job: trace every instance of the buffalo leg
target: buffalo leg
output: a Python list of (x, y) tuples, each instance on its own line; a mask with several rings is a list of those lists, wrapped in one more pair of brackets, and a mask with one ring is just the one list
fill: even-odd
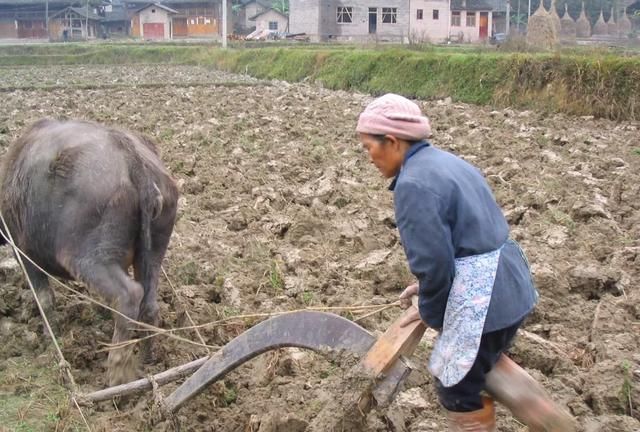
[[(138, 320), (140, 305), (143, 295), (143, 290), (142, 286), (130, 278), (124, 270), (118, 265), (108, 265), (94, 264), (86, 273), (80, 275), (82, 280), (99, 294), (120, 313), (133, 320)], [(137, 363), (134, 358), (132, 346), (114, 349), (109, 352), (107, 364), (108, 372), (108, 384), (112, 386), (131, 381), (137, 377)], [(116, 344), (130, 340), (132, 323), (120, 315), (115, 315), (114, 332), (112, 342)]]
[[(175, 207), (167, 207), (155, 222), (151, 228), (151, 232), (152, 246), (150, 251), (144, 253), (144, 249), (139, 247), (135, 258), (134, 267), (135, 279), (144, 287), (144, 294), (141, 305), (139, 320), (143, 322), (157, 327), (159, 323), (159, 308), (157, 300), (157, 289), (159, 277), (163, 260), (169, 243), (175, 217)], [(141, 351), (142, 360), (147, 363), (154, 362), (153, 339), (147, 339), (142, 342)]]
[[(57, 322), (55, 318), (55, 297), (53, 289), (50, 287), (47, 275), (36, 268), (34, 265), (27, 261), (23, 260), (27, 275), (33, 286), (40, 304), (54, 332), (57, 330)], [(43, 328), (44, 335), (48, 335), (48, 331), (45, 324)]]
[[(136, 257), (136, 262), (134, 266), (135, 278), (142, 286), (144, 290), (142, 301), (140, 305), (139, 321), (158, 327), (159, 321), (159, 308), (157, 300), (157, 288), (162, 259), (164, 255), (164, 249), (161, 254), (152, 253), (152, 257), (140, 258)], [(146, 339), (141, 344), (141, 354), (142, 360), (146, 363), (150, 363), (154, 361), (153, 348), (153, 339)], [(149, 259), (149, 268), (144, 277), (139, 270), (141, 266), (139, 261), (143, 259)]]

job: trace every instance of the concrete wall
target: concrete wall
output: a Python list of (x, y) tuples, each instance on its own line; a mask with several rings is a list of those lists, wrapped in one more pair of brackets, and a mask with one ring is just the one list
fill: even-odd
[(310, 36), (311, 41), (318, 42), (320, 33), (319, 29), (320, 19), (320, 0), (290, 0), (289, 13), (289, 27), (291, 33), (305, 33)]
[(254, 22), (257, 30), (269, 30), (269, 22), (277, 22), (277, 32), (283, 32), (288, 30), (288, 19), (280, 14), (273, 11), (269, 11), (264, 14), (258, 17)]
[[(418, 43), (423, 42), (440, 43), (446, 41), (448, 34), (449, 23), (450, 17), (448, 0), (419, 0), (411, 2), (410, 27), (409, 33), (412, 41)], [(422, 20), (417, 19), (418, 10), (422, 10)], [(433, 19), (434, 11), (438, 11), (438, 19)]]

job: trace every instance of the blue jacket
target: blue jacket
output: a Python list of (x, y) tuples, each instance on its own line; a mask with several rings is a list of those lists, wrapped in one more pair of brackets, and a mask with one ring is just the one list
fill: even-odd
[(526, 258), (516, 242), (509, 240), (509, 227), (486, 181), (480, 171), (457, 156), (436, 148), (425, 142), (413, 144), (406, 154), (402, 169), (390, 187), (394, 192), (394, 202), (397, 225), (411, 271), (419, 280), (419, 309), (422, 320), (435, 329), (441, 328), (449, 292), (455, 273), (455, 258), (481, 254), (495, 250), (504, 244), (500, 257), (491, 300), (483, 331), (487, 333), (512, 326), (529, 314), (538, 300)]

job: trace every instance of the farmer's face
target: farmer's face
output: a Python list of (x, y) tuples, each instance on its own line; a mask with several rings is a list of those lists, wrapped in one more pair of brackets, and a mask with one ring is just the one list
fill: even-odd
[(360, 133), (359, 138), (363, 147), (368, 153), (371, 161), (382, 174), (385, 178), (391, 178), (395, 176), (399, 173), (404, 157), (405, 149), (402, 141), (392, 136), (386, 135), (382, 141), (377, 137), (367, 134)]

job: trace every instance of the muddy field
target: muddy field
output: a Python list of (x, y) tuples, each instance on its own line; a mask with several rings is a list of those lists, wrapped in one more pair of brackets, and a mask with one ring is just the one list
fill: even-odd
[[(402, 287), (411, 282), (394, 222), (391, 193), (354, 138), (355, 118), (371, 97), (304, 85), (258, 81), (195, 67), (169, 66), (101, 67), (0, 68), (0, 145), (4, 150), (25, 125), (41, 117), (84, 118), (129, 128), (154, 137), (181, 190), (179, 218), (164, 266), (177, 291), (176, 296), (164, 278), (160, 288), (162, 327), (188, 326), (185, 310), (200, 324), (231, 316), (318, 307), (383, 304), (395, 301)], [(539, 381), (580, 420), (582, 431), (640, 431), (640, 157), (640, 125), (461, 105), (446, 101), (420, 102), (435, 128), (433, 143), (464, 157), (484, 170), (512, 227), (512, 234), (527, 252), (542, 299), (511, 352)], [(263, 355), (236, 370), (183, 408), (177, 417), (184, 431), (303, 431), (328, 402), (345, 392), (347, 370), (340, 361), (292, 348)], [(41, 335), (42, 327), (29, 292), (8, 250), (0, 252), (0, 431), (84, 430), (78, 414), (67, 407), (50, 343)], [(62, 328), (58, 338), (82, 391), (103, 388), (106, 353), (97, 351), (111, 338), (112, 324), (109, 314), (73, 295), (57, 289)], [(428, 332), (413, 359), (417, 366), (393, 406), (372, 412), (358, 430), (427, 432), (447, 430), (425, 367), (433, 335)], [(148, 394), (119, 404), (102, 403), (84, 411), (93, 431), (168, 430), (168, 424), (150, 426), (152, 395)], [(158, 337), (160, 362), (145, 369), (145, 373), (158, 372), (206, 354), (205, 349)], [(208, 345), (221, 346), (259, 320), (239, 319), (201, 331)], [(384, 331), (400, 311), (394, 308), (359, 322), (372, 333)], [(499, 430), (513, 432), (526, 430), (503, 409), (499, 410)], [(176, 385), (160, 388), (165, 397)], [(182, 334), (197, 341), (195, 333)]]

